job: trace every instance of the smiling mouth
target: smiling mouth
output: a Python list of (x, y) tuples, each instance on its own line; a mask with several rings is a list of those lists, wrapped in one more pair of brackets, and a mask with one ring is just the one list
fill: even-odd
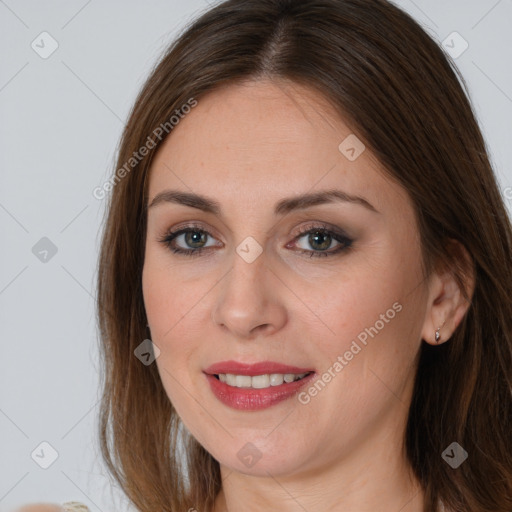
[(291, 383), (302, 379), (314, 372), (299, 373), (301, 374), (285, 373), (287, 374), (279, 373), (265, 374), (252, 376), (232, 374), (214, 374), (213, 376), (220, 381), (231, 387), (238, 388), (242, 388), (263, 389), (281, 385), (285, 383)]

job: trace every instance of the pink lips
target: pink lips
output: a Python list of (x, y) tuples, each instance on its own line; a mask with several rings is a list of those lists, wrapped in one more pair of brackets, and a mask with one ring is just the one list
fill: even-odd
[(313, 371), (312, 369), (296, 367), (270, 361), (265, 361), (253, 364), (245, 364), (231, 360), (213, 364), (204, 370), (204, 372), (211, 375), (220, 373), (225, 374), (232, 374), (252, 376), (275, 373), (280, 373), (284, 374), (288, 373), (299, 374)]
[[(212, 365), (204, 370), (205, 375), (216, 398), (224, 404), (234, 409), (249, 411), (254, 411), (266, 408), (292, 397), (302, 387), (315, 376), (314, 370), (307, 368), (302, 368), (269, 361), (265, 361), (254, 364), (246, 364), (233, 361), (224, 361)], [(290, 373), (299, 374), (312, 372), (300, 380), (263, 389), (241, 388), (230, 386), (220, 381), (215, 375), (222, 374), (231, 374), (252, 376), (276, 373), (285, 374)]]

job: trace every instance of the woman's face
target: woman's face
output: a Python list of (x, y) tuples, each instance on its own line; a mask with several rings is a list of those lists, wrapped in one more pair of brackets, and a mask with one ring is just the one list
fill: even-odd
[[(415, 371), (415, 361), (426, 319), (427, 285), (421, 271), (419, 238), (411, 203), (405, 191), (380, 173), (378, 162), (320, 96), (307, 89), (282, 83), (256, 82), (222, 88), (200, 99), (197, 106), (178, 123), (157, 154), (150, 171), (148, 222), (142, 289), (153, 343), (161, 350), (156, 362), (166, 393), (189, 431), (224, 466), (246, 474), (279, 476), (311, 471), (358, 454), (386, 456), (386, 451), (396, 453), (402, 440)], [(287, 383), (306, 373), (301, 380)]]

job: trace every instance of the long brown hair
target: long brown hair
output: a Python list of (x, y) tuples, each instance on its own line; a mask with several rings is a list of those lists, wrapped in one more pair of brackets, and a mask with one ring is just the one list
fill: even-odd
[[(512, 298), (512, 229), (462, 75), (440, 46), (411, 17), (386, 0), (227, 0), (204, 13), (171, 45), (142, 88), (127, 123), (119, 146), (116, 178), (112, 184), (98, 267), (98, 316), (103, 366), (103, 391), (99, 426), (102, 454), (111, 473), (135, 506), (142, 512), (210, 510), (221, 487), (219, 463), (180, 427), (180, 420), (164, 390), (155, 364), (145, 366), (134, 355), (134, 350), (148, 335), (141, 283), (146, 233), (147, 182), (150, 163), (165, 137), (158, 137), (155, 128), (162, 126), (186, 104), (217, 87), (241, 80), (275, 78), (305, 85), (321, 93), (383, 165), (387, 173), (408, 192), (414, 204), (427, 274), (440, 264), (452, 270), (463, 289), (471, 265), (476, 280), (469, 310), (449, 341), (437, 347), (422, 343), (404, 446), (413, 471), (424, 489), (424, 510), (437, 512), (440, 499), (449, 510), (472, 512), (510, 512), (512, 508), (511, 406)], [(456, 440), (470, 455), (460, 467), (454, 470), (440, 457), (444, 449)], [(452, 238), (465, 246), (472, 260), (469, 264), (448, 244)], [(142, 146), (149, 147), (146, 157), (130, 160)]]

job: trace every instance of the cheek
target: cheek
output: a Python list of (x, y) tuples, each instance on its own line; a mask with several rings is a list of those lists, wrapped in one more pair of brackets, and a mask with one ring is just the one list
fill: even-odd
[(369, 264), (360, 263), (348, 272), (326, 282), (323, 289), (310, 288), (297, 293), (308, 298), (307, 303), (310, 309), (315, 312), (315, 323), (319, 323), (321, 330), (317, 336), (318, 348), (332, 355), (349, 350), (352, 340), (359, 340), (362, 344), (373, 336), (379, 336), (397, 326), (403, 305), (404, 293), (408, 286), (408, 279), (403, 270), (394, 268), (389, 256), (381, 254), (380, 262)]
[[(308, 304), (320, 320), (318, 333), (314, 338), (317, 359), (321, 364), (319, 371), (332, 390), (332, 394), (323, 392), (326, 401), (343, 397), (349, 401), (354, 400), (360, 405), (354, 411), (363, 411), (376, 406), (390, 394), (389, 389), (399, 392), (408, 381), (414, 370), (415, 357), (419, 348), (423, 305), (420, 286), (421, 280), (417, 257), (413, 250), (405, 255), (392, 248), (386, 250), (383, 246), (378, 259), (373, 259), (371, 263), (358, 265), (357, 270), (340, 280), (331, 280), (328, 296), (310, 292)], [(309, 331), (313, 336), (314, 330)]]
[(338, 428), (344, 431), (354, 424), (365, 425), (372, 418), (376, 419), (399, 402), (407, 403), (415, 370), (415, 362), (421, 340), (421, 316), (423, 312), (423, 299), (418, 282), (417, 267), (393, 264), (391, 259), (389, 265), (381, 267), (380, 271), (365, 272), (351, 278), (339, 292), (340, 299), (332, 306), (329, 318), (337, 336), (328, 338), (334, 340), (318, 344), (326, 362), (323, 372), (330, 370), (337, 377), (325, 376), (333, 383), (328, 385), (331, 389), (317, 401), (328, 409), (336, 410), (342, 402), (347, 414), (338, 414), (335, 422)]
[(182, 422), (198, 442), (212, 451), (216, 448), (211, 445), (211, 433), (219, 426), (207, 412), (202, 402), (202, 397), (197, 388), (199, 375), (191, 375), (191, 368), (197, 367), (198, 357), (204, 348), (205, 330), (206, 301), (202, 300), (211, 286), (206, 286), (199, 282), (193, 284), (182, 280), (176, 270), (165, 267), (148, 266), (143, 275), (143, 290), (146, 312), (150, 326), (152, 341), (160, 348), (160, 355), (155, 361), (165, 393)]
[(153, 256), (149, 255), (146, 259), (142, 275), (142, 285), (145, 309), (151, 333), (151, 340), (161, 351), (155, 362), (158, 368), (162, 383), (168, 397), (180, 414), (186, 413), (190, 405), (190, 401), (183, 390), (191, 388), (186, 371), (188, 362), (192, 356), (194, 348), (191, 342), (190, 331), (186, 334), (187, 322), (187, 313), (191, 308), (193, 301), (193, 294), (187, 294), (188, 288), (182, 288), (176, 280), (176, 272), (166, 267)]
[(197, 384), (197, 375), (191, 375), (191, 369), (198, 370), (199, 360), (209, 328), (208, 321), (211, 307), (208, 302), (208, 294), (215, 282), (206, 276), (191, 272), (193, 266), (170, 265), (168, 257), (160, 255), (155, 251), (147, 256), (142, 275), (142, 284), (145, 307), (153, 343), (161, 350), (156, 362), (163, 385), (169, 398), (178, 411), (187, 411), (192, 403), (189, 394)]
[(188, 277), (186, 273), (190, 273), (190, 265), (187, 269), (171, 265), (169, 259), (153, 250), (146, 252), (146, 257), (142, 275), (142, 288), (145, 308), (154, 341), (159, 340), (164, 347), (172, 343), (179, 343), (179, 336), (175, 335), (186, 326), (190, 336), (190, 326), (187, 322), (188, 318), (194, 315), (195, 308), (200, 308), (202, 299), (206, 296), (209, 287), (204, 278), (200, 279), (192, 275)]

